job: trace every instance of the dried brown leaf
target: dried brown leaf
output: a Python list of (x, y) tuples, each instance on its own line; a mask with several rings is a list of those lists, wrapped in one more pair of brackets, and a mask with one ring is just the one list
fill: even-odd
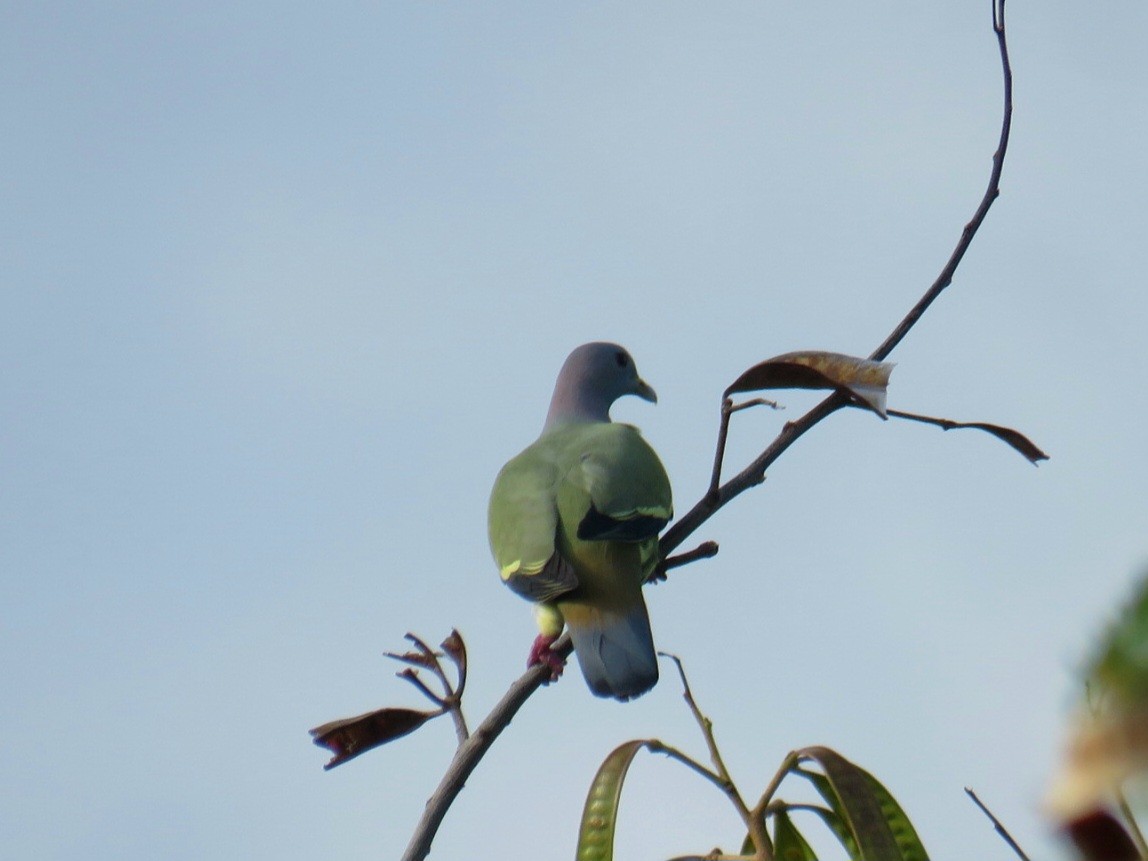
[(994, 436), (1010, 446), (1033, 464), (1038, 465), (1040, 460), (1048, 460), (1049, 456), (1024, 435), (1014, 429), (994, 424), (979, 422), (960, 422), (947, 419), (926, 416), (895, 410), (889, 410), (888, 415), (935, 425), (945, 430), (969, 428), (981, 430)]
[(441, 711), (424, 711), (402, 708), (384, 708), (354, 717), (330, 722), (310, 730), (314, 743), (331, 751), (335, 755), (323, 768), (328, 770), (349, 760), (371, 749), (413, 732), (429, 719), (440, 715)]
[(955, 423), (952, 428), (970, 428), (979, 429), (993, 435), (1012, 447), (1036, 466), (1041, 460), (1048, 460), (1049, 456), (1024, 435), (1013, 429), (993, 424), (976, 422), (968, 423)]
[(453, 629), (448, 636), (441, 644), (442, 649), (460, 669), (460, 671), (465, 672), (467, 661), (467, 656), (465, 644), (457, 629)]
[(894, 365), (825, 351), (800, 351), (779, 355), (753, 366), (736, 379), (725, 391), (726, 398), (731, 394), (769, 389), (802, 388), (807, 389), (841, 389), (884, 418), (888, 381)]
[(436, 660), (433, 653), (426, 653), (419, 651), (409, 651), (404, 653), (385, 652), (385, 656), (395, 660), (413, 665), (431, 669), (435, 668)]

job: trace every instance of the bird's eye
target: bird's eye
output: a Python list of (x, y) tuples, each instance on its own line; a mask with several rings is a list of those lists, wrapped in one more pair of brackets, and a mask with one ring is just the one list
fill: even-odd
[(615, 355), (615, 360), (619, 367), (625, 367), (628, 362), (628, 357), (624, 352), (618, 351)]

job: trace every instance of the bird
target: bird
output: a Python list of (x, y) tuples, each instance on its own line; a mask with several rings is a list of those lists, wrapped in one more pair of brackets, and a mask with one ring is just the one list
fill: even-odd
[(529, 652), (528, 665), (547, 664), (555, 681), (562, 672), (563, 661), (551, 648), (565, 627), (569, 629), (574, 651), (589, 689), (596, 695), (626, 701), (647, 692), (658, 680), (657, 658), (641, 586), (653, 574), (659, 560), (658, 535), (673, 517), (671, 484), (660, 459), (635, 426), (611, 421), (609, 411), (616, 399), (630, 394), (656, 404), (656, 391), (640, 377), (629, 351), (614, 343), (592, 342), (576, 347), (561, 366), (540, 437), (500, 469), (491, 493), (488, 512), (489, 544), (503, 581), (517, 594), (535, 603), (535, 617), (539, 633)]

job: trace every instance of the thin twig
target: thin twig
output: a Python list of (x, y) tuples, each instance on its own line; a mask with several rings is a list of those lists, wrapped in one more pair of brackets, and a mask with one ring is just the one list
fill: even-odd
[(462, 707), (462, 702), (466, 687), (468, 662), (465, 643), (457, 629), (453, 629), (447, 638), (440, 644), (445, 654), (454, 665), (456, 681), (453, 687), (444, 679), (444, 685), (448, 687), (449, 694), (446, 698), (446, 706), (449, 710), (453, 719), (459, 744), (464, 743), (469, 737), (469, 731)]
[(446, 711), (446, 703), (444, 698), (434, 692), (420, 679), (415, 671), (410, 668), (407, 668), (395, 674), (399, 677), (407, 681), (413, 685), (426, 697), (436, 704), (441, 710)]
[(884, 360), (901, 341), (934, 301), (952, 282), (954, 274), (994, 201), (1000, 195), (999, 186), (1010, 135), (1013, 100), (1012, 95), (1012, 74), (1006, 37), (1004, 11), (1005, 0), (993, 0), (993, 28), (997, 38), (1003, 77), (1003, 115), (998, 144), (992, 160), (992, 167), (986, 190), (971, 220), (965, 225), (959, 240), (950, 257), (933, 284), (895, 329), (869, 357), (873, 360)]
[(894, 417), (917, 422), (933, 425), (941, 428), (944, 430), (952, 430), (969, 424), (960, 422), (955, 420), (938, 417), (934, 417), (895, 409), (888, 409), (887, 414)]
[[(412, 633), (407, 633), (406, 638), (414, 644), (425, 657), (427, 662), (423, 665), (433, 673), (439, 681), (445, 691), (442, 701), (447, 701), (456, 696), (456, 688), (447, 676), (441, 665), (443, 654), (432, 649), (424, 640)], [(462, 678), (460, 673), (459, 680), (461, 689)]]
[(456, 694), (446, 700), (446, 709), (450, 713), (454, 723), (456, 733), (456, 737), (460, 746), (468, 740), (470, 735), (465, 716), (462, 710), (460, 697)]
[(412, 666), (429, 670), (438, 680), (444, 691), (442, 695), (435, 693), (419, 676), (417, 670), (409, 667), (395, 674), (412, 684), (427, 698), (437, 705), (441, 713), (449, 713), (455, 726), (456, 736), (460, 745), (469, 738), (469, 731), (461, 705), (461, 701), (466, 679), (465, 666), (452, 655), (448, 655), (455, 664), (457, 672), (457, 683), (452, 683), (440, 664), (443, 654), (435, 651), (421, 638), (409, 631), (404, 637), (415, 646), (416, 651), (402, 654), (390, 652), (384, 653), (389, 657)]
[(416, 643), (419, 649), (430, 658), (430, 663), (428, 667), (439, 680), (447, 694), (447, 697), (454, 693), (454, 687), (443, 670), (441, 664), (442, 653), (437, 652), (430, 648), (423, 640), (412, 634), (408, 633), (407, 638)]
[(696, 561), (716, 556), (719, 551), (719, 545), (713, 541), (706, 541), (690, 551), (665, 559), (658, 570), (662, 575), (666, 571), (689, 564)]
[(759, 818), (763, 817), (770, 804), (775, 793), (786, 776), (791, 772), (798, 761), (799, 757), (797, 751), (790, 751), (783, 760), (758, 802), (755, 806), (753, 812)]
[(683, 543), (686, 539), (723, 506), (746, 490), (762, 483), (765, 479), (765, 470), (803, 434), (829, 415), (849, 403), (848, 399), (835, 392), (797, 420), (785, 424), (777, 437), (754, 461), (714, 492), (709, 492), (682, 517), (674, 523), (660, 539), (659, 544), (662, 553), (669, 554)]
[(756, 406), (768, 406), (775, 410), (783, 410), (784, 408), (775, 401), (761, 397), (757, 397), (744, 402), (732, 405), (729, 410), (730, 413), (738, 412)]
[[(432, 841), (447, 811), (478, 763), (524, 703), (548, 679), (548, 668), (537, 664), (516, 680), (482, 723), (467, 740), (458, 747), (452, 760), (438, 787), (427, 803), (422, 816), (400, 861), (422, 861), (430, 852)], [(572, 649), (568, 637), (563, 637), (552, 648), (567, 657)]]
[(660, 656), (665, 657), (673, 661), (677, 669), (683, 688), (683, 697), (703, 734), (713, 764), (718, 774), (722, 779), (732, 783), (729, 772), (726, 767), (716, 743), (711, 720), (701, 712), (692, 694), (681, 660), (675, 655), (665, 652), (657, 652)]
[(443, 686), (445, 692), (442, 702), (443, 709), (450, 713), (456, 730), (456, 736), (460, 745), (469, 738), (469, 732), (461, 706), (461, 702), (466, 680), (464, 665), (459, 663), (452, 654), (451, 659), (456, 665), (457, 679), (457, 684), (453, 684), (442, 667), (441, 660), (442, 654), (434, 651), (422, 641), (409, 634), (408, 638), (416, 640), (421, 649), (428, 651), (434, 659), (430, 668)]
[(768, 406), (776, 410), (785, 409), (775, 401), (760, 397), (751, 399), (735, 405), (729, 397), (723, 398), (720, 413), (720, 422), (710, 483), (706, 496), (714, 495), (718, 493), (730, 422), (732, 414), (756, 406)]
[(970, 787), (965, 787), (964, 791), (984, 814), (990, 819), (996, 831), (1014, 851), (1022, 861), (1031, 861), (1028, 857), (997, 818), (981, 801), (974, 791)]
[(710, 482), (706, 497), (716, 497), (719, 491), (721, 475), (730, 421), (733, 410), (732, 400), (727, 397), (722, 400), (720, 412), (720, 421)]
[(675, 663), (683, 688), (683, 697), (703, 734), (714, 768), (714, 775), (717, 785), (722, 789), (733, 804), (751, 836), (757, 851), (755, 857), (764, 861), (773, 861), (773, 846), (764, 825), (764, 820), (746, 805), (723, 760), (714, 735), (712, 721), (702, 713), (693, 696), (681, 660), (675, 655), (661, 651), (658, 654), (671, 660)]
[(649, 739), (646, 744), (647, 749), (652, 753), (662, 753), (686, 766), (714, 785), (724, 793), (728, 795), (732, 788), (728, 781), (724, 780), (720, 775), (675, 747), (666, 744), (657, 739)]

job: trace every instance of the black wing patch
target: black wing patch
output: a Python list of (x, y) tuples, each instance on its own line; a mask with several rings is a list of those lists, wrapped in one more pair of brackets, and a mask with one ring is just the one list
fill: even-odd
[(551, 557), (541, 571), (535, 574), (516, 574), (509, 577), (506, 583), (515, 593), (533, 602), (549, 601), (576, 588), (579, 582), (573, 567), (557, 551)]
[(638, 542), (654, 537), (667, 525), (669, 519), (648, 515), (637, 515), (623, 519), (614, 518), (600, 512), (592, 505), (578, 526), (577, 537), (581, 540)]

